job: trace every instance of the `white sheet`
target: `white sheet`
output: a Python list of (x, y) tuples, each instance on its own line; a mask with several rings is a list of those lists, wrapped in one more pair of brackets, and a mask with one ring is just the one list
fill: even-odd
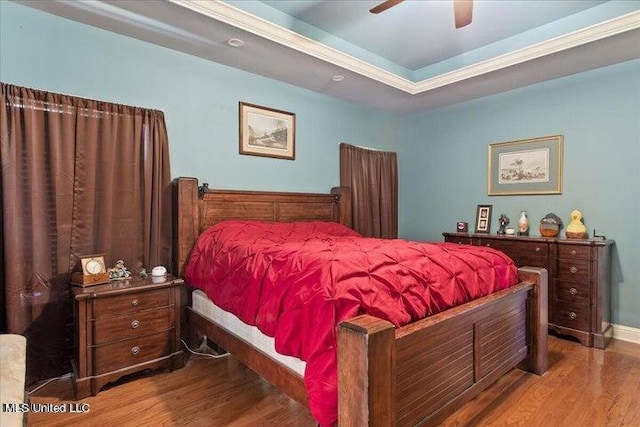
[(194, 290), (192, 294), (192, 307), (194, 311), (219, 325), (226, 330), (247, 342), (260, 350), (279, 363), (288, 367), (297, 373), (302, 377), (307, 363), (297, 358), (280, 354), (276, 352), (275, 347), (274, 338), (264, 335), (257, 327), (248, 325), (243, 322), (233, 314), (225, 311), (215, 305), (206, 295), (202, 290)]

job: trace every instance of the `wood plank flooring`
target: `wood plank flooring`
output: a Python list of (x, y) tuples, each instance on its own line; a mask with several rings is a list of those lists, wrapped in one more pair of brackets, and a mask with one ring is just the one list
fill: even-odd
[[(283, 395), (232, 357), (214, 360), (193, 355), (185, 368), (173, 372), (140, 375), (102, 391), (96, 396), (79, 401), (88, 404), (89, 413), (29, 413), (28, 426), (250, 426), (304, 427), (316, 425), (306, 408)], [(550, 337), (550, 370), (542, 377), (513, 370), (446, 420), (445, 426), (640, 426), (640, 345), (614, 340), (605, 351), (586, 348), (574, 342)], [(61, 380), (44, 387), (30, 396), (31, 403), (72, 403), (72, 387), (69, 380)]]

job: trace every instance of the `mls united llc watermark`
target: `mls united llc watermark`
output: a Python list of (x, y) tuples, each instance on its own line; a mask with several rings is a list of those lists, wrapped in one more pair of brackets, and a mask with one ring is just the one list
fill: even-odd
[(9, 413), (86, 413), (90, 411), (90, 406), (88, 403), (76, 402), (64, 402), (62, 403), (2, 403), (2, 412)]

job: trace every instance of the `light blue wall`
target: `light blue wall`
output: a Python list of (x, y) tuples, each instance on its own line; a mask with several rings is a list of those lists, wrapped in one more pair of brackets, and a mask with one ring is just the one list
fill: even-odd
[[(418, 239), (441, 240), (441, 231), (452, 230), (456, 221), (463, 220), (473, 224), (476, 204), (494, 204), (494, 213), (506, 212), (514, 221), (520, 209), (527, 209), (533, 222), (553, 211), (566, 221), (572, 208), (582, 209), (587, 227), (616, 240), (614, 271), (614, 322), (640, 328), (640, 229), (634, 222), (640, 215), (640, 167), (640, 61), (622, 64), (427, 113), (400, 118), (390, 114), (372, 111), (326, 96), (139, 41), (89, 27), (5, 1), (0, 1), (0, 79), (4, 82), (97, 99), (164, 110), (169, 131), (172, 176), (195, 176), (215, 187), (324, 192), (338, 182), (338, 143), (343, 142), (399, 151), (401, 236)], [(488, 143), (562, 133), (565, 138), (564, 190), (561, 196), (486, 197), (486, 152)], [(295, 162), (238, 155), (238, 101), (246, 101), (297, 113), (297, 141)]]
[[(521, 210), (526, 210), (537, 234), (537, 223), (547, 212), (555, 212), (567, 225), (571, 209), (582, 211), (587, 228), (616, 241), (613, 257), (613, 322), (640, 328), (640, 189), (640, 59), (536, 85), (406, 118), (402, 133), (399, 153), (400, 209), (401, 235), (417, 239), (442, 240), (442, 231), (455, 231), (455, 221), (467, 221), (472, 230), (475, 225), (476, 204), (493, 204), (492, 231), (497, 229), (496, 216), (505, 212), (515, 223)], [(490, 143), (550, 135), (564, 134), (564, 149), (563, 194), (557, 195), (515, 196), (487, 196), (487, 147)]]
[[(376, 148), (395, 149), (397, 134), (397, 121), (394, 115), (373, 111), (327, 96), (167, 49), (77, 23), (6, 1), (0, 1), (0, 78), (3, 82), (55, 92), (164, 110), (169, 135), (172, 176), (194, 176), (216, 188), (256, 189), (325, 192), (339, 183), (339, 143), (344, 142)], [(238, 101), (249, 102), (296, 113), (296, 159), (293, 161), (238, 155)]]

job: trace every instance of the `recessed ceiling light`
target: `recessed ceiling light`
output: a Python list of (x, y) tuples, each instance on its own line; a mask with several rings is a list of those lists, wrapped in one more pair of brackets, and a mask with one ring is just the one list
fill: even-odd
[(227, 43), (231, 46), (236, 47), (240, 47), (244, 45), (245, 44), (243, 40), (236, 38), (230, 38)]
[(334, 75), (332, 78), (333, 81), (338, 82), (342, 81), (344, 80), (344, 76), (342, 75)]

